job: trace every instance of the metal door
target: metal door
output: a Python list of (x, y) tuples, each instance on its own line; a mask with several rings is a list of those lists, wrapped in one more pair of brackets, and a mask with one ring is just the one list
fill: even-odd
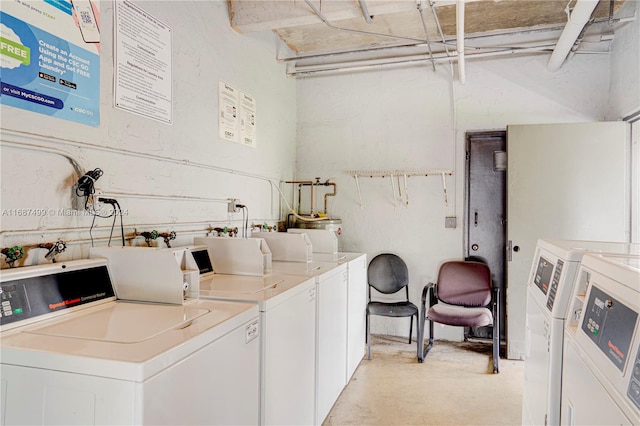
[[(496, 131), (494, 132), (476, 132), (467, 134), (466, 167), (467, 184), (466, 199), (466, 236), (465, 251), (467, 259), (483, 261), (488, 264), (492, 272), (493, 282), (500, 290), (500, 339), (504, 341), (506, 328), (505, 265), (506, 227), (505, 223), (506, 195), (506, 131)], [(490, 327), (469, 328), (464, 332), (468, 337), (491, 338), (493, 333)]]

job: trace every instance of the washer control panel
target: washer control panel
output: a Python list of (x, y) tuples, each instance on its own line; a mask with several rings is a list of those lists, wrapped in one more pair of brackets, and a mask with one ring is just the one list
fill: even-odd
[(640, 412), (640, 345), (639, 343), (637, 353), (628, 387), (627, 394), (630, 399)]
[(89, 268), (50, 274), (2, 282), (0, 286), (0, 325), (6, 325), (64, 309), (113, 297), (114, 292), (106, 265)]
[(624, 370), (625, 363), (628, 357), (633, 335), (638, 317), (638, 313), (603, 291), (598, 286), (592, 285), (587, 304), (583, 312), (584, 316), (581, 329), (609, 359), (620, 371)]
[(562, 276), (562, 272), (564, 264), (563, 260), (558, 260), (555, 267), (551, 284), (549, 288), (549, 292), (546, 306), (550, 312), (552, 311), (560, 280)]
[(540, 256), (534, 278), (534, 282), (537, 287), (546, 295), (548, 293), (549, 287), (554, 265), (551, 262)]

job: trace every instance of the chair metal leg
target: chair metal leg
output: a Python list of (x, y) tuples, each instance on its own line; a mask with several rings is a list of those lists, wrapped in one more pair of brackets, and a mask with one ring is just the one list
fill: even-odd
[(367, 346), (368, 360), (371, 360), (371, 347), (370, 326), (370, 316), (368, 311), (367, 310), (366, 317), (366, 336)]
[(412, 342), (412, 334), (413, 324), (414, 316), (413, 314), (410, 318), (410, 327), (409, 340), (409, 344), (413, 343)]
[(494, 290), (495, 294), (493, 308), (494, 321), (492, 333), (493, 333), (493, 373), (495, 374), (499, 373), (500, 344), (500, 318), (499, 299), (499, 287)]
[[(434, 335), (434, 329), (433, 322), (427, 319), (422, 315), (420, 315), (421, 317), (419, 321), (418, 338), (417, 344), (418, 362), (423, 363), (430, 350), (432, 349), (434, 342), (433, 333)], [(424, 333), (425, 323), (427, 320), (429, 323), (429, 341), (427, 346), (425, 348), (424, 343), (425, 338)]]
[(432, 348), (434, 343), (434, 324), (433, 322), (429, 320), (429, 341), (428, 345), (424, 348), (423, 353), (423, 360), (427, 356), (429, 352)]

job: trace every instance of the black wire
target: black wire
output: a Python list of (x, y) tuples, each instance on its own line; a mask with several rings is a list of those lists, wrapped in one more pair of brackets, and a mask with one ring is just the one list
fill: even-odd
[(91, 226), (89, 232), (91, 240), (91, 246), (94, 247), (94, 243), (92, 234), (92, 230), (95, 222), (96, 215), (94, 213)]
[(247, 213), (245, 224), (245, 234), (248, 238), (248, 224), (249, 214), (248, 207), (246, 207)]
[(113, 220), (112, 225), (108, 242), (108, 247), (110, 247), (112, 237), (114, 228), (115, 227), (116, 219), (115, 211), (114, 209)]
[(94, 183), (98, 179), (103, 175), (103, 171), (99, 168), (95, 169), (87, 172), (82, 176), (78, 179), (75, 191), (77, 196), (85, 196), (85, 202), (84, 209), (86, 210), (88, 206), (88, 200), (89, 196), (95, 193)]
[(87, 172), (82, 176), (78, 179), (76, 190), (76, 195), (83, 196), (87, 197), (95, 192), (94, 187), (94, 182), (98, 179), (103, 175), (103, 171), (97, 167), (96, 169)]
[(123, 224), (122, 210), (119, 204), (116, 199), (115, 205), (116, 204), (117, 205), (119, 214), (120, 216), (121, 237), (122, 241), (122, 245), (124, 248), (125, 244), (125, 240)]

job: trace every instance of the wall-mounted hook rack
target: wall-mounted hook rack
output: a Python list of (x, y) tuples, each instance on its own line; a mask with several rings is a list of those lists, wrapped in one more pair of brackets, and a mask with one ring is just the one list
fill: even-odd
[[(346, 172), (353, 176), (355, 181), (361, 208), (365, 207), (362, 199), (359, 177), (380, 178), (389, 178), (391, 183), (394, 205), (397, 205), (398, 199), (396, 195), (396, 183), (400, 201), (407, 207), (409, 203), (408, 184), (408, 178), (418, 176), (441, 176), (444, 196), (445, 207), (448, 207), (448, 200), (446, 186), (446, 175), (453, 176), (453, 171), (449, 169), (427, 169), (423, 170), (407, 169), (402, 169), (398, 170), (351, 170)], [(404, 186), (404, 194), (402, 189)]]

